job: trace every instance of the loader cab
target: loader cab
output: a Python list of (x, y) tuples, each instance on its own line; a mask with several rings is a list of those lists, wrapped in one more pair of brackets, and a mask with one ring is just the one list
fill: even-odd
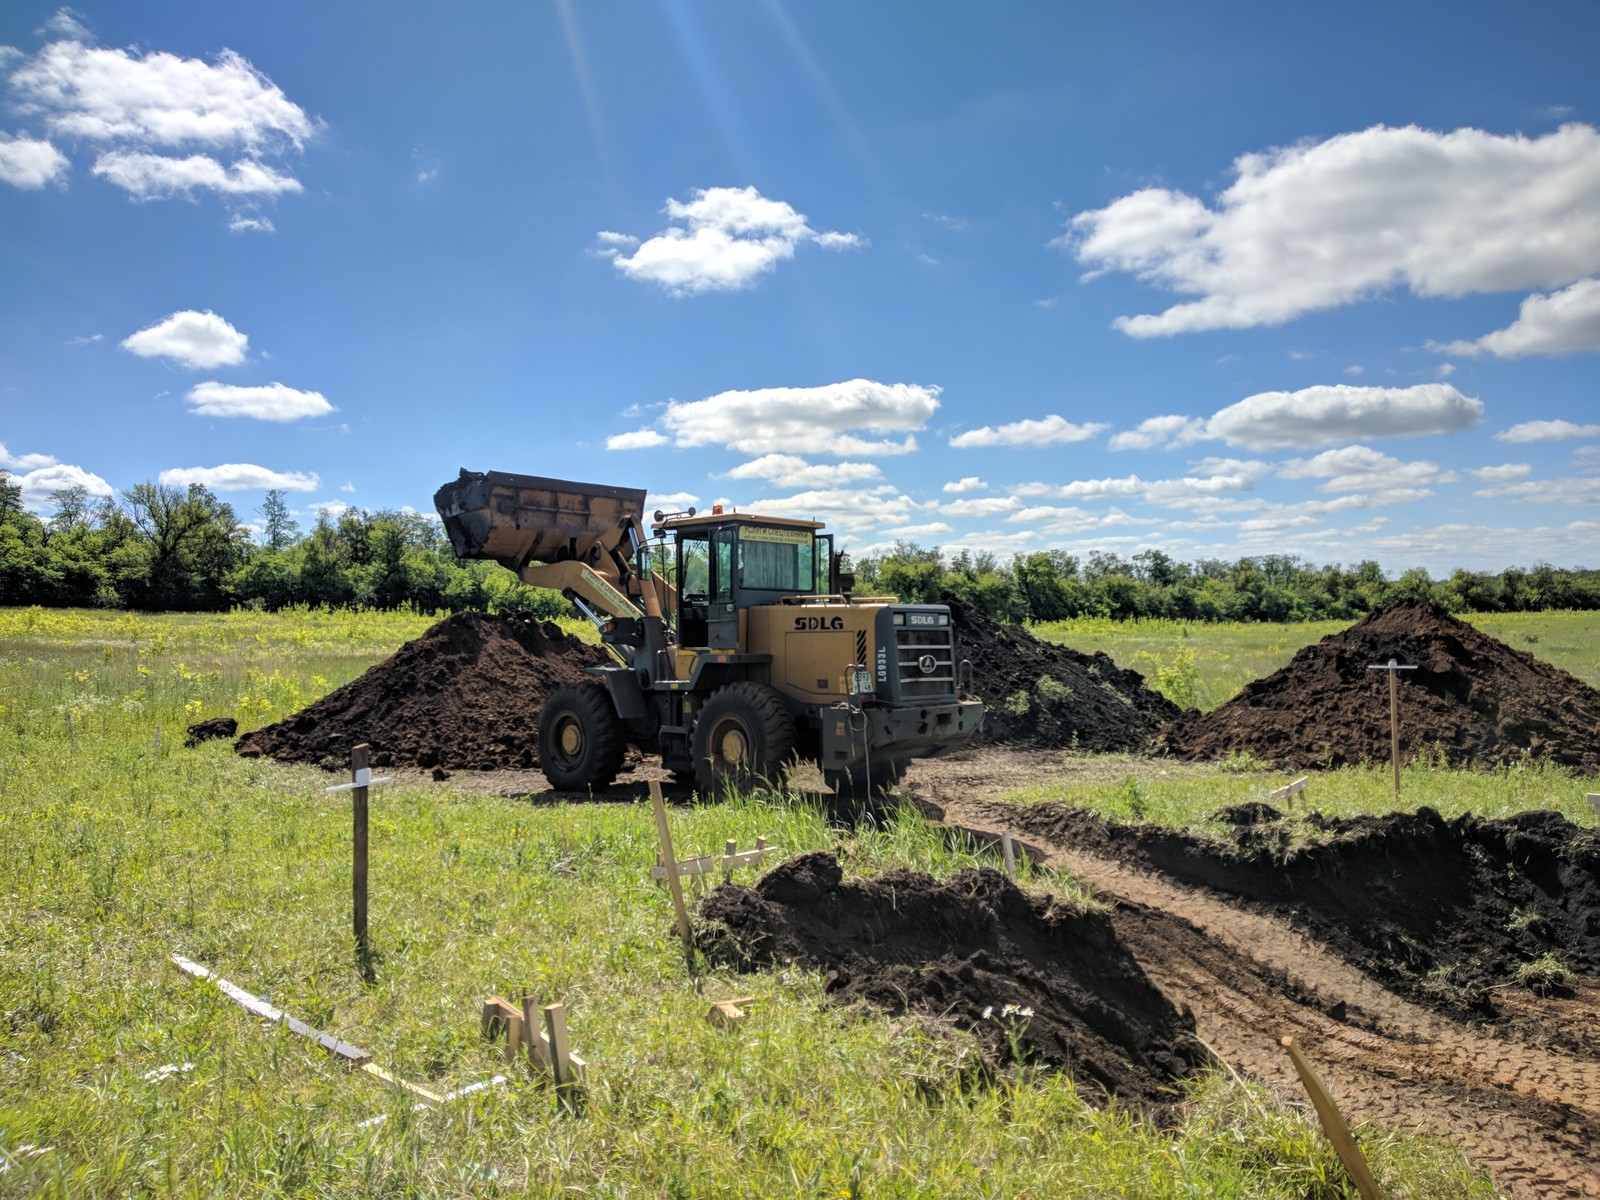
[(786, 597), (811, 595), (829, 590), (833, 537), (818, 532), (824, 526), (815, 522), (713, 512), (707, 515), (671, 518), (654, 526), (657, 533), (675, 539), (678, 646), (734, 651), (740, 649), (740, 612), (749, 607), (780, 602)]

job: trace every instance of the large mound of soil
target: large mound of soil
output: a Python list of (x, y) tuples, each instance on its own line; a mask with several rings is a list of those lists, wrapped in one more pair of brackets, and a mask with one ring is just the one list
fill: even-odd
[(1088, 654), (1040, 640), (1021, 627), (997, 623), (949, 593), (941, 601), (949, 605), (957, 633), (959, 654), (972, 664), (971, 686), (988, 708), (980, 740), (1049, 747), (1070, 746), (1106, 752), (1143, 750), (1181, 710), (1158, 692), (1149, 689), (1136, 671), (1120, 669), (1105, 653)]
[(1448, 821), (1431, 808), (1376, 817), (1271, 820), (1271, 810), (1250, 812), (1253, 823), (1236, 825), (1229, 843), (1155, 825), (1127, 826), (1108, 822), (1094, 812), (1051, 804), (1017, 807), (1014, 820), (1042, 839), (1149, 866), (1179, 879), (1256, 901), (1308, 927), (1320, 939), (1390, 986), (1441, 1007), (1490, 1009), (1491, 988), (1541, 982), (1522, 968), (1548, 953), (1577, 974), (1600, 974), (1600, 844), (1593, 833), (1552, 812), (1528, 812), (1498, 821), (1467, 814)]
[[(1106, 912), (1068, 908), (1053, 897), (1029, 897), (993, 870), (964, 870), (945, 883), (907, 869), (845, 884), (838, 861), (826, 853), (810, 853), (780, 865), (752, 887), (725, 885), (707, 896), (701, 912), (715, 924), (702, 942), (709, 953), (747, 969), (788, 962), (828, 972), (830, 994), (843, 1001), (862, 1000), (893, 1013), (911, 1012), (973, 1032), (993, 1063), (1012, 1062), (1012, 1035), (1025, 1062), (1069, 1070), (1089, 1095), (1099, 1091), (1131, 1105), (1160, 1106), (1175, 1100), (1173, 1085), (1205, 1060), (1190, 1013), (1179, 1013), (1153, 985), (1117, 937)], [(1032, 1010), (1032, 1017), (1006, 1016), (1007, 1004)]]
[(524, 768), (536, 765), (537, 720), (547, 694), (558, 685), (585, 679), (585, 668), (608, 661), (603, 650), (568, 636), (554, 623), (540, 621), (527, 614), (490, 614), (463, 612), (446, 618), (347, 685), (340, 687), (295, 715), (239, 738), (235, 750), (246, 756), (266, 755), (282, 761), (314, 763), (334, 770), (348, 765), (351, 747), (366, 741), (371, 747), (373, 765), (482, 769)]
[(1590, 774), (1600, 769), (1600, 692), (1560, 669), (1511, 648), (1426, 601), (1408, 600), (1375, 609), (1352, 627), (1299, 651), (1285, 668), (1246, 686), (1236, 697), (1208, 714), (1192, 714), (1168, 728), (1161, 742), (1182, 758), (1217, 759), (1239, 750), (1281, 767), (1295, 769), (1386, 761), (1391, 755), (1388, 673), (1367, 668), (1393, 659), (1417, 670), (1399, 672), (1399, 710), (1402, 755), (1436, 749), (1451, 766), (1491, 767), (1531, 757)]

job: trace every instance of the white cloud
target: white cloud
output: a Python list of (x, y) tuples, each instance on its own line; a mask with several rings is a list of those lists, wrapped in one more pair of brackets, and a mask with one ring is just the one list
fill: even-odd
[(695, 190), (688, 202), (668, 199), (665, 211), (675, 224), (633, 248), (634, 238), (606, 230), (598, 235), (601, 256), (610, 258), (618, 270), (632, 278), (657, 284), (673, 295), (684, 296), (713, 291), (733, 291), (748, 287), (794, 255), (798, 246), (809, 241), (829, 250), (856, 247), (866, 244), (856, 235), (812, 230), (805, 216), (783, 201), (766, 199), (753, 187), (738, 188), (717, 187)]
[(1012, 446), (1074, 443), (1089, 439), (1106, 429), (1108, 425), (1097, 423), (1075, 424), (1053, 414), (1041, 419), (1028, 419), (995, 427), (985, 426), (958, 435), (948, 440), (951, 446), (957, 448), (983, 447), (1001, 445)]
[(1022, 507), (1021, 502), (1014, 497), (980, 497), (940, 503), (935, 506), (940, 515), (952, 517), (988, 517), (1015, 511)]
[(1474, 492), (1475, 497), (1526, 504), (1557, 504), (1571, 507), (1600, 505), (1600, 476), (1578, 476), (1507, 484), (1480, 489)]
[[(11, 483), (22, 488), (21, 504), (29, 511), (46, 512), (50, 506), (50, 497), (53, 492), (79, 486), (90, 496), (111, 496), (115, 490), (104, 479), (75, 465), (50, 462), (11, 477)], [(41, 455), (27, 455), (24, 460), (47, 458)]]
[(652, 513), (656, 509), (668, 512), (684, 511), (699, 504), (699, 498), (696, 494), (688, 492), (670, 492), (668, 493), (649, 493), (648, 498)]
[(1145, 419), (1133, 430), (1119, 432), (1109, 439), (1108, 446), (1112, 451), (1129, 450), (1171, 449), (1188, 445), (1205, 437), (1205, 421), (1175, 414)]
[(610, 436), (605, 440), (607, 450), (622, 451), (653, 448), (666, 444), (668, 439), (658, 431), (647, 429), (643, 429)]
[(25, 189), (38, 189), (65, 176), (69, 167), (69, 160), (48, 141), (19, 136), (11, 137), (0, 133), (0, 181)]
[(760, 479), (779, 487), (807, 489), (834, 488), (881, 478), (883, 473), (875, 464), (862, 462), (845, 462), (829, 465), (812, 464), (797, 456), (773, 453), (740, 465), (727, 472), (728, 479)]
[(0, 444), (0, 468), (23, 471), (29, 471), (57, 465), (58, 461), (55, 457), (45, 454), (31, 453), (19, 455), (12, 455), (4, 444)]
[(215, 491), (235, 491), (281, 489), (287, 491), (314, 491), (320, 486), (320, 479), (315, 473), (279, 472), (255, 465), (234, 463), (210, 467), (173, 468), (162, 471), (158, 477), (161, 484), (180, 487), (198, 484)]
[(1496, 441), (1515, 444), (1551, 442), (1584, 438), (1600, 437), (1600, 424), (1595, 423), (1579, 424), (1563, 419), (1553, 420), (1538, 420), (1520, 423), (1493, 435)]
[(882, 530), (885, 536), (896, 539), (913, 540), (937, 537), (954, 531), (951, 526), (942, 522), (905, 525)]
[(1251, 491), (1255, 482), (1269, 468), (1259, 463), (1242, 463), (1235, 460), (1216, 460), (1225, 464), (1227, 469), (1203, 472), (1177, 479), (1145, 480), (1136, 475), (1119, 478), (1071, 481), (1065, 484), (1025, 483), (1012, 488), (1013, 495), (1085, 502), (1135, 499), (1169, 507), (1188, 508), (1204, 498)]
[[(854, 454), (902, 454), (917, 448), (910, 431), (921, 430), (939, 406), (939, 387), (904, 384), (887, 384), (860, 379), (826, 386), (727, 391), (695, 402), (670, 402), (660, 421), (679, 447), (718, 445), (750, 454), (780, 453), (837, 455)], [(854, 435), (855, 430), (880, 435), (907, 433), (900, 441), (885, 436), (871, 441)]]
[(1409, 436), (1454, 432), (1480, 423), (1483, 412), (1483, 401), (1465, 396), (1449, 384), (1431, 383), (1405, 388), (1358, 387), (1349, 385), (1320, 385), (1293, 392), (1268, 392), (1255, 394), (1218, 412), (1207, 423), (1207, 435), (1253, 450), (1323, 445), (1358, 438)]
[(309, 507), (310, 511), (320, 517), (326, 517), (331, 520), (336, 519), (343, 513), (347, 511), (353, 511), (353, 506), (339, 500), (327, 500), (312, 503)]
[(1435, 463), (1423, 461), (1405, 462), (1362, 445), (1354, 445), (1323, 452), (1309, 459), (1291, 459), (1280, 465), (1276, 474), (1285, 479), (1323, 479), (1319, 491), (1359, 491), (1376, 489), (1413, 488), (1455, 482), (1457, 478), (1453, 472), (1443, 471)]
[(348, 481), (344, 484), (340, 485), (339, 490), (346, 493), (355, 493), (357, 489), (353, 483)]
[(1502, 136), (1471, 128), (1446, 133), (1384, 126), (1242, 156), (1233, 163), (1237, 180), (1220, 195), (1215, 209), (1182, 192), (1150, 187), (1074, 217), (1061, 240), (1092, 275), (1122, 270), (1160, 288), (1201, 296), (1158, 313), (1118, 318), (1114, 326), (1133, 336), (1161, 336), (1190, 331), (1278, 324), (1310, 311), (1348, 304), (1401, 285), (1425, 297), (1564, 285), (1600, 270), (1600, 224), (1593, 216), (1600, 193), (1600, 130), (1572, 123), (1542, 137)]
[(156, 323), (127, 337), (119, 345), (140, 357), (164, 357), (190, 369), (201, 369), (240, 364), (245, 361), (249, 339), (223, 318), (210, 311), (181, 310)]
[(249, 417), (257, 419), (284, 422), (331, 413), (336, 409), (320, 393), (293, 389), (279, 383), (255, 386), (235, 386), (212, 382), (202, 382), (191, 389), (186, 398), (196, 415), (224, 417)]
[(1472, 469), (1468, 469), (1468, 474), (1482, 481), (1490, 483), (1502, 483), (1523, 478), (1532, 473), (1531, 465), (1526, 463), (1512, 463)]
[(271, 219), (258, 215), (246, 213), (235, 213), (230, 218), (228, 229), (233, 232), (257, 232), (270, 233), (275, 232), (275, 224)]
[(179, 158), (139, 152), (118, 151), (100, 155), (92, 169), (93, 173), (121, 187), (138, 200), (162, 199), (190, 195), (196, 188), (209, 189), (229, 196), (270, 195), (303, 191), (302, 186), (294, 177), (275, 172), (269, 165), (242, 158), (227, 168), (211, 156), (195, 155)]
[(1429, 342), (1429, 348), (1439, 353), (1476, 356), (1486, 352), (1505, 358), (1519, 357), (1532, 354), (1557, 355), (1600, 350), (1600, 278), (1587, 278), (1560, 291), (1548, 294), (1535, 293), (1522, 300), (1518, 319), (1507, 328), (1490, 333), (1473, 341), (1459, 341), (1442, 345)]
[(1353, 377), (1358, 377), (1364, 374), (1364, 368), (1358, 364), (1353, 364), (1344, 368), (1344, 373)]
[(989, 485), (978, 476), (968, 476), (958, 480), (945, 483), (942, 490), (948, 493), (959, 494), (986, 489)]
[(821, 520), (831, 528), (847, 533), (909, 524), (915, 506), (906, 496), (897, 494), (892, 486), (886, 484), (866, 489), (825, 489), (800, 492), (786, 497), (758, 499), (741, 507), (742, 511), (795, 518)]
[[(200, 188), (231, 196), (271, 196), (303, 190), (294, 177), (265, 160), (301, 150), (318, 129), (318, 123), (242, 56), (226, 48), (210, 63), (159, 51), (142, 52), (93, 46), (81, 26), (52, 28), (62, 39), (51, 42), (13, 71), (11, 83), (17, 114), (38, 120), (50, 136), (102, 147), (92, 172), (143, 200), (188, 195)], [(234, 161), (227, 167), (213, 154), (231, 152)], [(249, 217), (254, 229), (271, 223)]]
[(1008, 523), (1026, 523), (1042, 537), (1071, 537), (1099, 529), (1134, 526), (1153, 522), (1134, 518), (1119, 508), (1113, 507), (1101, 514), (1076, 507), (1038, 506), (1019, 510), (1006, 518)]

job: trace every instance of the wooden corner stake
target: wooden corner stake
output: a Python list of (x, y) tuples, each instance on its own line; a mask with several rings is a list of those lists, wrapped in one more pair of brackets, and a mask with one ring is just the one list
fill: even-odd
[(1282, 1037), (1281, 1044), (1288, 1051), (1302, 1082), (1310, 1096), (1324, 1131), (1364, 1200), (1384, 1200), (1375, 1180), (1341, 1113), (1294, 1037)]

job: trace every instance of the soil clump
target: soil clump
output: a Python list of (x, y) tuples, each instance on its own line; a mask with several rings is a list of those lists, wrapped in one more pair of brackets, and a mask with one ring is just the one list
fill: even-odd
[(1071, 747), (1104, 752), (1141, 751), (1183, 710), (1147, 685), (1136, 671), (1119, 668), (1105, 653), (1088, 654), (1041, 640), (1020, 626), (998, 623), (948, 592), (940, 600), (949, 606), (958, 639), (958, 655), (971, 663), (970, 687), (988, 708), (979, 740), (1046, 747)]
[(450, 615), (357, 678), (288, 718), (245, 735), (234, 744), (237, 753), (338, 769), (348, 765), (351, 748), (363, 742), (370, 744), (372, 766), (491, 770), (537, 766), (537, 720), (548, 693), (561, 684), (583, 681), (587, 667), (609, 661), (603, 650), (564, 633), (558, 625), (524, 614), (461, 613)]
[(194, 748), (209, 740), (233, 738), (237, 732), (237, 719), (230, 717), (217, 717), (195, 723), (186, 727), (185, 748)]
[[(1493, 821), (1470, 814), (1447, 820), (1430, 808), (1376, 817), (1326, 818), (1315, 812), (1302, 818), (1233, 826), (1226, 842), (1163, 826), (1115, 824), (1088, 810), (1043, 804), (1016, 808), (1013, 821), (1040, 838), (1162, 872), (1177, 880), (1243, 898), (1300, 924), (1344, 957), (1397, 991), (1443, 1011), (1493, 1014), (1497, 992), (1520, 986), (1559, 992), (1565, 971), (1594, 976), (1600, 969), (1600, 841), (1556, 812), (1528, 812)], [(1531, 964), (1557, 962), (1556, 980)]]
[(1424, 600), (1404, 600), (1376, 609), (1347, 629), (1299, 651), (1285, 668), (1247, 685), (1230, 701), (1207, 714), (1189, 713), (1166, 729), (1158, 745), (1181, 758), (1211, 760), (1242, 752), (1283, 769), (1305, 769), (1387, 761), (1390, 756), (1389, 685), (1384, 673), (1367, 667), (1392, 660), (1418, 669), (1399, 673), (1399, 718), (1403, 758), (1430, 752), (1452, 767), (1492, 768), (1529, 758), (1590, 775), (1600, 770), (1600, 691), (1558, 668), (1512, 648)]
[(827, 973), (828, 994), (842, 1002), (863, 1001), (894, 1014), (910, 1014), (974, 1034), (990, 1066), (1021, 1063), (1068, 1070), (1090, 1098), (1100, 1093), (1129, 1105), (1158, 1111), (1177, 1100), (1175, 1084), (1208, 1059), (1194, 1035), (1194, 1017), (1172, 1007), (1119, 940), (1105, 911), (1070, 907), (1054, 896), (1029, 896), (992, 869), (966, 869), (944, 882), (904, 869), (846, 883), (835, 857), (819, 851), (784, 862), (751, 887), (723, 885), (706, 897), (701, 912), (710, 922), (700, 941), (709, 956), (747, 970), (791, 962)]

